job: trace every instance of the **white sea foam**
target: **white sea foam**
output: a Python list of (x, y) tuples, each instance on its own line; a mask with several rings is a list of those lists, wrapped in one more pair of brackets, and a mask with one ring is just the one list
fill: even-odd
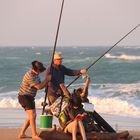
[(37, 55), (41, 55), (41, 53), (39, 52), (34, 53)]
[(101, 113), (112, 114), (117, 115), (138, 117), (139, 119), (140, 113), (140, 109), (134, 105), (132, 104), (130, 104), (126, 101), (114, 98), (101, 98), (103, 99), (96, 97), (90, 97), (89, 100), (90, 98), (90, 102), (91, 102), (95, 105), (95, 109), (99, 112)]
[[(101, 98), (97, 97), (89, 96), (90, 102), (92, 102), (95, 106), (95, 108), (98, 112), (102, 113), (118, 115), (127, 116), (135, 117), (139, 117), (140, 115), (140, 109), (134, 105), (127, 102), (127, 101), (115, 98)], [(10, 98), (4, 98), (0, 100), (0, 108), (21, 108), (20, 104), (19, 104), (17, 99), (13, 99), (9, 97)], [(41, 104), (44, 100), (44, 98), (38, 98), (40, 99), (36, 99), (36, 107), (38, 108), (42, 108)]]
[(19, 108), (20, 106), (17, 100), (18, 99), (13, 99), (10, 97), (6, 98), (4, 98), (0, 100), (0, 108)]
[(92, 62), (93, 60), (93, 58), (91, 57), (87, 57), (83, 59), (78, 59), (76, 58), (64, 60), (64, 63), (79, 63), (88, 62)]
[[(17, 97), (16, 99), (14, 99), (10, 97), (6, 98), (0, 99), (0, 108), (20, 108), (21, 106), (18, 102), (18, 101)], [(37, 108), (41, 108), (42, 107), (41, 104), (44, 100), (43, 98), (39, 98), (41, 99), (36, 99), (36, 106)]]
[(108, 53), (108, 54), (105, 55), (106, 58), (117, 59), (126, 60), (131, 61), (140, 60), (140, 56), (136, 56), (124, 54), (118, 55), (112, 55)]
[[(133, 116), (135, 117), (140, 116), (140, 94), (139, 96), (140, 90), (140, 83), (135, 83), (133, 84), (90, 84), (89, 91), (89, 98), (91, 102), (95, 105), (95, 107), (99, 112), (104, 113), (111, 114), (129, 116), (127, 115)], [(4, 93), (0, 93), (0, 108), (21, 108), (20, 104), (18, 103), (17, 96), (17, 91), (12, 91), (10, 92)], [(36, 107), (38, 108), (42, 108), (41, 104), (44, 100), (44, 91), (39, 91), (39, 92), (36, 97)], [(68, 90), (72, 90), (71, 91), (75, 88), (80, 86), (81, 87), (85, 84), (83, 83), (79, 84), (75, 84)]]
[(140, 83), (136, 83), (138, 84), (120, 84), (118, 88), (116, 87), (115, 91), (116, 89), (116, 91), (121, 93), (125, 93), (129, 95), (133, 95), (139, 92), (140, 94)]

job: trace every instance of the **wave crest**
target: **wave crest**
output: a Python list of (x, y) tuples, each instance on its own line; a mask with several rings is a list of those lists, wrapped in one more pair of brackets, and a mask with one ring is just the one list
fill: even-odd
[(118, 99), (112, 98), (103, 98), (103, 99), (96, 97), (91, 97), (89, 98), (91, 102), (95, 105), (95, 109), (99, 112), (109, 114), (119, 115), (124, 116), (139, 117), (140, 115), (140, 109), (135, 106), (136, 105), (130, 104), (126, 101)]
[[(109, 114), (120, 115), (124, 116), (139, 117), (140, 115), (140, 109), (134, 105), (127, 102), (127, 101), (115, 98), (101, 98), (97, 97), (89, 96), (90, 102), (94, 104), (95, 105), (95, 109), (99, 112)], [(21, 105), (19, 104), (17, 99), (7, 98), (5, 98), (0, 100), (0, 108), (21, 108)], [(38, 98), (40, 99), (36, 99), (36, 107), (38, 108), (42, 108), (41, 103), (45, 100), (42, 98)]]
[(131, 61), (140, 60), (140, 56), (136, 56), (124, 54), (118, 55), (112, 55), (108, 53), (108, 54), (105, 55), (105, 59), (106, 58), (116, 59), (127, 60)]

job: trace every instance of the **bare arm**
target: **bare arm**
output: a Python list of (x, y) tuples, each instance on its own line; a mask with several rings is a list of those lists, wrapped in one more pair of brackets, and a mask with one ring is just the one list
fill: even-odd
[(49, 82), (51, 79), (51, 75), (47, 75), (47, 76), (41, 83), (34, 86), (37, 90), (39, 90), (45, 87), (48, 81)]
[(90, 81), (90, 77), (88, 77), (84, 86), (82, 93), (79, 95), (82, 97), (84, 97), (87, 90), (89, 86)]
[(70, 94), (66, 87), (65, 88), (64, 84), (60, 84), (60, 87), (64, 94), (66, 96), (70, 98)]
[(45, 81), (44, 79), (41, 83), (34, 86), (37, 90), (39, 90), (45, 87), (47, 82), (46, 78)]

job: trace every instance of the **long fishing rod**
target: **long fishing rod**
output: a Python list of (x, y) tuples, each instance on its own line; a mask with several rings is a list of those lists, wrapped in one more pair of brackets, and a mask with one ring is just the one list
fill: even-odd
[[(111, 47), (104, 53), (96, 60), (90, 65), (85, 69), (88, 70), (94, 65), (102, 58), (106, 55), (104, 54), (106, 54), (111, 50), (120, 42), (125, 38), (137, 28), (140, 26), (140, 24), (139, 24), (136, 26), (125, 35)], [(77, 76), (68, 86), (67, 84), (67, 88), (78, 79), (81, 75)]]
[[(51, 65), (50, 67), (52, 68), (53, 61), (56, 48), (58, 37), (60, 26), (62, 16), (64, 4), (64, 0), (62, 0), (61, 8), (59, 18), (57, 29), (55, 40), (53, 52), (52, 56)], [(42, 115), (44, 114), (45, 106), (46, 106), (47, 92), (46, 92), (43, 104)]]

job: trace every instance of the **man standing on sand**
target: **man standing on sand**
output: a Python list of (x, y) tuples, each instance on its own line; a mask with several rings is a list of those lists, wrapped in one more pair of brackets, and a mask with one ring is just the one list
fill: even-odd
[(59, 85), (62, 84), (64, 84), (65, 79), (65, 75), (70, 76), (77, 76), (81, 74), (86, 74), (87, 72), (87, 70), (85, 69), (77, 70), (73, 70), (68, 68), (63, 65), (62, 64), (62, 58), (63, 60), (61, 53), (59, 52), (55, 52), (52, 66), (50, 66), (47, 70), (46, 77), (47, 77), (51, 75), (51, 80), (47, 83), (46, 90), (50, 106), (53, 102), (54, 103), (55, 100), (62, 95), (62, 93), (61, 89)]
[(32, 69), (27, 72), (26, 72), (24, 76), (20, 87), (19, 92), (18, 98), (19, 102), (21, 105), (25, 110), (27, 114), (27, 118), (24, 123), (22, 128), (18, 136), (18, 138), (27, 138), (26, 134), (25, 133), (30, 124), (31, 127), (32, 135), (33, 140), (34, 139), (41, 140), (41, 139), (38, 134), (36, 130), (36, 113), (35, 102), (35, 98), (37, 91), (38, 90), (43, 89), (46, 84), (47, 79), (41, 82), (40, 79), (39, 74), (45, 71), (46, 69), (41, 62), (37, 61), (33, 61), (32, 64)]

